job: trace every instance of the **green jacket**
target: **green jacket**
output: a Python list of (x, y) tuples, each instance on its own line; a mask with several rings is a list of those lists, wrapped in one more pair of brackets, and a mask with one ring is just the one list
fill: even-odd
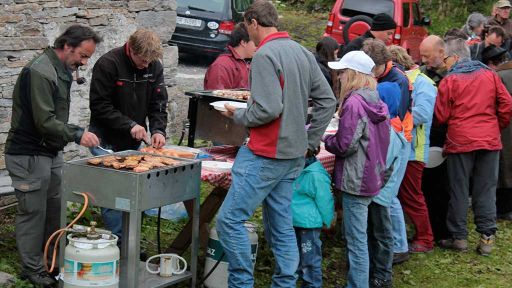
[(325, 224), (328, 228), (333, 220), (334, 210), (334, 200), (331, 191), (331, 180), (327, 172), (319, 161), (315, 161), (304, 169), (299, 177), (294, 181), (293, 186), (292, 208), (293, 220), (293, 226), (303, 228), (321, 228)]
[(79, 142), (84, 130), (76, 125), (68, 124), (70, 104), (70, 90), (72, 82), (72, 77), (71, 73), (60, 60), (57, 56), (53, 48), (47, 48), (44, 52), (25, 66), (18, 77), (13, 94), (13, 103), (11, 125), (6, 142), (6, 154), (21, 155), (43, 155), (53, 157), (71, 141)]

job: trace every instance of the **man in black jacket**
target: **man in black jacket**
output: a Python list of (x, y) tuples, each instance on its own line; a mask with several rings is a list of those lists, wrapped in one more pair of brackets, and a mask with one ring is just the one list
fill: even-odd
[[(167, 104), (168, 96), (164, 82), (163, 67), (159, 60), (162, 56), (161, 40), (154, 32), (144, 29), (139, 29), (131, 35), (127, 43), (121, 47), (115, 48), (99, 58), (93, 69), (92, 79), (90, 91), (90, 108), (91, 112), (90, 131), (99, 136), (102, 147), (111, 149), (116, 152), (126, 150), (137, 150), (143, 141), (151, 143), (153, 147), (161, 148), (165, 143), (167, 116)], [(121, 212), (108, 209), (102, 209), (106, 227), (119, 237), (121, 233)], [(97, 149), (90, 149), (93, 154), (98, 155), (103, 153)], [(145, 122), (149, 119), (149, 129)], [(150, 134), (152, 140), (148, 140)]]
[(339, 59), (349, 52), (361, 50), (364, 41), (371, 38), (380, 40), (387, 44), (389, 44), (397, 26), (395, 22), (392, 17), (385, 13), (381, 13), (376, 15), (372, 19), (372, 24), (370, 29), (366, 33), (350, 42), (342, 50), (341, 49), (339, 55)]
[(63, 155), (62, 150), (71, 141), (86, 147), (96, 147), (99, 142), (96, 135), (68, 122), (70, 109), (72, 77), (71, 72), (86, 64), (95, 51), (97, 43), (102, 41), (101, 37), (89, 27), (78, 25), (72, 25), (55, 40), (53, 47), (49, 47), (25, 66), (19, 74), (12, 96), (13, 102), (12, 108), (11, 127), (6, 141), (5, 156), (6, 167), (11, 178), (18, 204), (16, 216), (16, 245), (21, 266), (20, 278), (29, 280), (35, 287), (53, 287), (56, 282), (45, 270), (43, 248), (50, 235), (59, 228), (59, 219), (61, 207)]

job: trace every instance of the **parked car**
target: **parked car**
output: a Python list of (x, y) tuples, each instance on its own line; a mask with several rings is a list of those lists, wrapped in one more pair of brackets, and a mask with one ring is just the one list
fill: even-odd
[(217, 55), (225, 51), (228, 40), (228, 36), (233, 30), (236, 24), (243, 20), (243, 12), (252, 4), (253, 0), (177, 0), (177, 11), (176, 28), (169, 43), (171, 45), (177, 45), (180, 52), (202, 54)]
[(369, 30), (373, 16), (379, 13), (385, 13), (391, 16), (397, 24), (397, 28), (394, 35), (392, 44), (399, 45), (405, 48), (416, 62), (421, 62), (421, 57), (419, 51), (419, 46), (421, 42), (428, 34), (426, 27), (430, 25), (430, 19), (427, 17), (422, 17), (419, 5), (419, 0), (337, 0), (334, 5), (330, 13), (324, 36), (330, 36), (337, 40), (342, 45), (365, 33)]

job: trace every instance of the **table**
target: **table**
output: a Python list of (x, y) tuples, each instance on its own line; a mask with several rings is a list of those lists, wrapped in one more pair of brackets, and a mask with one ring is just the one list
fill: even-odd
[(209, 140), (225, 144), (234, 145), (242, 145), (246, 136), (246, 128), (240, 124), (236, 124), (232, 119), (224, 116), (212, 107), (210, 103), (217, 101), (226, 101), (247, 102), (244, 100), (240, 100), (222, 97), (214, 95), (211, 91), (189, 91), (184, 94), (190, 98), (188, 112), (189, 125), (188, 142), (190, 147), (193, 147), (194, 140), (197, 138), (204, 140)]
[[(201, 180), (207, 182), (215, 187), (202, 204), (200, 210), (199, 224), (202, 228), (200, 233), (201, 243), (205, 243), (209, 234), (206, 225), (213, 220), (227, 193), (231, 184), (231, 172), (214, 172), (202, 169), (201, 174)], [(180, 254), (184, 253), (190, 244), (191, 238), (190, 230), (193, 224), (189, 221), (174, 241), (166, 250), (167, 253), (176, 253)], [(207, 153), (213, 156), (215, 160), (231, 162), (234, 162), (238, 148), (237, 146), (226, 146), (219, 146), (206, 149)], [(334, 169), (335, 155), (328, 152), (322, 147), (320, 152), (317, 156), (318, 160), (322, 163), (325, 169), (331, 174)]]

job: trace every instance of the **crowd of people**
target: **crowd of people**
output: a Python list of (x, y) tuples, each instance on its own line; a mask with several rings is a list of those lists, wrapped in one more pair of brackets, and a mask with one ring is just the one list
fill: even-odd
[[(231, 58), (237, 59), (234, 47), (247, 46), (247, 38), (258, 47), (249, 66), (250, 76), (247, 87), (226, 85), (208, 86), (217, 75), (211, 74), (226, 58), (219, 58), (206, 73), (205, 89), (250, 88), (252, 93), (246, 110), (228, 106), (224, 115), (249, 128), (249, 141), (240, 150), (232, 172), (233, 184), (217, 218), (219, 236), (229, 261), (229, 287), (253, 287), (248, 236), (243, 231), (243, 222), (249, 219), (256, 207), (263, 203), (265, 234), (277, 261), (272, 287), (294, 287), (295, 274), (302, 278), (302, 287), (322, 287), (320, 229), (332, 226), (336, 217), (329, 215), (337, 202), (341, 202), (343, 235), (346, 241), (348, 264), (347, 287), (392, 287), (393, 265), (407, 261), (412, 253), (429, 253), (436, 247), (461, 251), (468, 251), (467, 215), (469, 207), (473, 208), (476, 231), (481, 236), (475, 251), (484, 256), (492, 254), (497, 228), (497, 218), (512, 221), (512, 178), (508, 168), (511, 162), (510, 120), (512, 116), (512, 64), (510, 55), (512, 24), (509, 18), (511, 7), (509, 0), (499, 0), (488, 18), (480, 13), (471, 13), (462, 29), (451, 29), (443, 36), (431, 35), (424, 39), (419, 47), (422, 65), (415, 63), (404, 48), (389, 44), (397, 26), (392, 17), (383, 13), (375, 15), (369, 31), (341, 47), (333, 38), (325, 37), (318, 42), (315, 55), (316, 65), (311, 64), (312, 58), (284, 32), (277, 31), (277, 12), (265, 1), (256, 1), (247, 11), (244, 23), (235, 28), (247, 34), (230, 44)], [(315, 158), (319, 143), (318, 132), (326, 128), (329, 113), (336, 106), (337, 134), (321, 136), (325, 149), (336, 156), (332, 178), (333, 196), (326, 195), (326, 174)], [(307, 97), (313, 101), (311, 126), (307, 126), (305, 111)], [(414, 229), (412, 235), (407, 234), (406, 215)], [(294, 227), (297, 245), (291, 245)], [(306, 146), (306, 164), (301, 161)], [(300, 175), (296, 165), (305, 167)]]
[[(303, 287), (322, 287), (322, 229), (332, 227), (336, 221), (335, 205), (340, 208), (348, 264), (347, 287), (393, 287), (393, 265), (408, 261), (410, 253), (430, 253), (435, 246), (460, 251), (468, 251), (467, 213), (471, 202), (477, 232), (481, 235), (475, 251), (484, 256), (492, 254), (497, 228), (497, 218), (512, 221), (512, 129), (509, 124), (512, 116), (512, 63), (510, 56), (512, 37), (511, 6), (509, 0), (499, 0), (489, 17), (473, 12), (462, 29), (451, 29), (442, 37), (430, 34), (419, 46), (422, 65), (415, 63), (404, 48), (389, 44), (397, 24), (385, 13), (374, 15), (370, 31), (342, 46), (329, 36), (321, 39), (314, 54), (291, 39), (287, 32), (278, 30), (278, 13), (270, 1), (256, 0), (245, 12), (244, 21), (234, 28), (226, 54), (219, 56), (205, 74), (204, 89), (251, 89), (247, 108), (241, 109), (227, 104), (223, 115), (248, 128), (249, 136), (239, 150), (231, 172), (232, 184), (217, 217), (217, 231), (228, 261), (229, 287), (254, 287), (250, 240), (244, 224), (262, 204), (265, 237), (274, 254), (276, 264), (271, 287), (295, 287), (297, 278), (301, 278)], [(68, 123), (72, 71), (87, 63), (102, 38), (87, 26), (73, 25), (56, 39), (55, 43), (23, 68), (14, 89), (12, 122), (6, 145), (6, 164), (19, 202), (16, 220), (16, 241), (22, 265), (22, 277), (37, 285), (50, 288), (56, 281), (46, 272), (41, 248), (49, 234), (57, 229), (60, 210), (62, 151), (66, 144), (73, 141), (91, 149), (94, 155), (140, 147), (142, 141), (161, 148), (165, 142), (167, 93), (164, 87), (161, 42), (153, 31), (138, 29), (124, 45), (101, 56), (93, 68), (90, 96), (91, 120), (89, 130)], [(118, 212), (104, 209), (102, 213), (108, 229), (122, 236), (121, 218)], [(322, 146), (335, 156), (334, 171), (331, 178), (316, 157)], [(335, 134), (324, 133), (334, 116), (339, 127)], [(414, 228), (414, 235), (407, 235), (405, 214)]]

